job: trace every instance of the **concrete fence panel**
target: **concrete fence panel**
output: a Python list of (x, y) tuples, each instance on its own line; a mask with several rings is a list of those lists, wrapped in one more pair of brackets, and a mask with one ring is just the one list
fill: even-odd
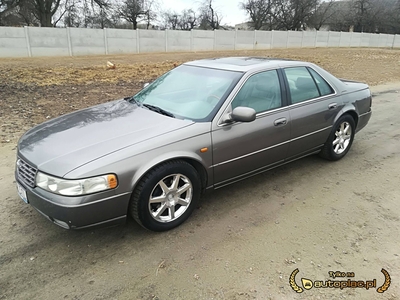
[(72, 51), (72, 55), (97, 55), (106, 54), (104, 30), (100, 29), (75, 28), (68, 28), (70, 36), (71, 47)]
[(36, 57), (41, 56), (66, 56), (70, 55), (69, 45), (68, 41), (67, 32), (67, 28), (47, 28), (31, 27), (27, 27), (28, 32), (31, 51), (32, 56)]
[(400, 35), (396, 35), (394, 36), (393, 47), (396, 48), (400, 48)]
[(235, 31), (215, 30), (215, 50), (234, 50), (235, 48)]
[(311, 47), (315, 47), (316, 43), (316, 37), (317, 31), (303, 31), (302, 46), (302, 47), (306, 47), (310, 48)]
[(303, 33), (302, 31), (288, 31), (287, 34), (287, 42), (286, 46), (289, 48), (298, 48), (302, 47), (302, 43)]
[(379, 47), (392, 47), (393, 43), (393, 39), (390, 37), (393, 37), (393, 35), (385, 34), (379, 34)]
[(119, 29), (105, 29), (106, 34), (106, 44), (107, 54), (120, 54), (137, 53), (137, 34), (135, 30)]
[(400, 47), (400, 35), (345, 32), (307, 31), (233, 31), (217, 30), (213, 31), (199, 30), (186, 31), (164, 30), (93, 29), (81, 28), (50, 28), (28, 27), (21, 28), (7, 27), (0, 27), (0, 57), (55, 56), (67, 56), (136, 53), (187, 51), (233, 50), (312, 47), (376, 47), (385, 48)]
[(253, 33), (253, 37), (255, 41), (254, 45), (254, 49), (258, 49), (260, 50), (267, 49), (271, 49), (272, 47), (272, 32), (270, 31), (254, 31)]
[(362, 35), (362, 33), (351, 32), (352, 36), (350, 47), (360, 47)]
[(329, 32), (323, 31), (318, 31), (316, 37), (316, 47), (327, 47), (328, 45), (329, 36)]
[(136, 29), (138, 30), (139, 42), (139, 51), (140, 53), (147, 52), (164, 52), (167, 50), (166, 47), (166, 31), (148, 30), (144, 30)]
[(173, 51), (171, 52), (182, 51), (191, 51), (191, 32), (189, 31), (180, 31), (168, 30), (166, 31), (167, 41), (167, 51)]
[(361, 36), (360, 45), (358, 46), (363, 47), (368, 47), (370, 42), (371, 36), (373, 34), (366, 33), (362, 33)]
[(250, 35), (248, 31), (237, 30), (239, 31), (236, 31), (236, 50), (247, 50), (254, 49), (256, 41), (255, 40), (255, 35), (253, 31)]
[(286, 31), (272, 31), (272, 43), (271, 48), (287, 48), (288, 38), (288, 32)]
[(334, 32), (330, 31), (328, 35), (328, 47), (339, 47), (340, 45), (340, 39), (341, 33), (339, 32)]
[(368, 47), (379, 47), (380, 39), (379, 35), (377, 34), (370, 34), (369, 42)]
[(196, 51), (201, 51), (214, 50), (214, 37), (215, 35), (214, 31), (198, 30), (194, 30), (192, 31), (193, 39), (193, 50)]
[(29, 43), (26, 41), (30, 39), (25, 31), (27, 28), (0, 27), (0, 57), (25, 57), (30, 56), (30, 50), (28, 49)]
[(340, 32), (340, 38), (339, 47), (350, 47), (351, 43), (351, 40), (352, 36), (350, 32)]

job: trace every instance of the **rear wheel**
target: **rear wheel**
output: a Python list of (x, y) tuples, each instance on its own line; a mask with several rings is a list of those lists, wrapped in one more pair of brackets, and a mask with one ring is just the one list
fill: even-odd
[(331, 133), (327, 141), (321, 151), (320, 156), (326, 159), (334, 161), (338, 160), (344, 157), (350, 149), (354, 139), (355, 131), (355, 123), (353, 118), (349, 115), (343, 115), (335, 124)]
[(141, 180), (132, 195), (130, 210), (132, 217), (141, 225), (147, 229), (155, 231), (166, 231), (178, 226), (184, 222), (191, 214), (199, 201), (201, 189), (201, 182), (198, 174), (195, 168), (185, 161), (177, 160), (164, 163), (150, 170)]

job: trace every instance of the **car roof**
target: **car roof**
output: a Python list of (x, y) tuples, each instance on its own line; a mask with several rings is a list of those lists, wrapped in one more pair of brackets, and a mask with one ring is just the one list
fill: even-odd
[(290, 66), (302, 65), (306, 65), (309, 63), (304, 62), (285, 59), (265, 57), (225, 57), (223, 58), (212, 58), (193, 61), (187, 62), (183, 64), (186, 65), (203, 67), (234, 71), (246, 72), (262, 68), (276, 68)]

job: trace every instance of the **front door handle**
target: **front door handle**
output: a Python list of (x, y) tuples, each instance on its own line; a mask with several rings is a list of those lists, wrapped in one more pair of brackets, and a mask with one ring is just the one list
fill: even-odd
[(337, 103), (332, 103), (328, 105), (328, 109), (330, 110), (338, 108), (337, 107)]
[(277, 126), (286, 125), (287, 123), (287, 122), (286, 118), (281, 118), (279, 119), (278, 119), (274, 121), (274, 125)]

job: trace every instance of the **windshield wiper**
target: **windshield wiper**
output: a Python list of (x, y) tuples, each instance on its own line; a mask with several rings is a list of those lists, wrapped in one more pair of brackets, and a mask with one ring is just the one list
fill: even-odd
[(124, 100), (125, 100), (132, 103), (137, 104), (139, 106), (141, 106), (141, 103), (134, 98), (134, 96), (130, 96), (132, 97), (125, 97)]
[(157, 106), (152, 105), (148, 104), (141, 104), (144, 106), (150, 110), (151, 110), (158, 113), (174, 118), (175, 118), (174, 114), (171, 113)]

